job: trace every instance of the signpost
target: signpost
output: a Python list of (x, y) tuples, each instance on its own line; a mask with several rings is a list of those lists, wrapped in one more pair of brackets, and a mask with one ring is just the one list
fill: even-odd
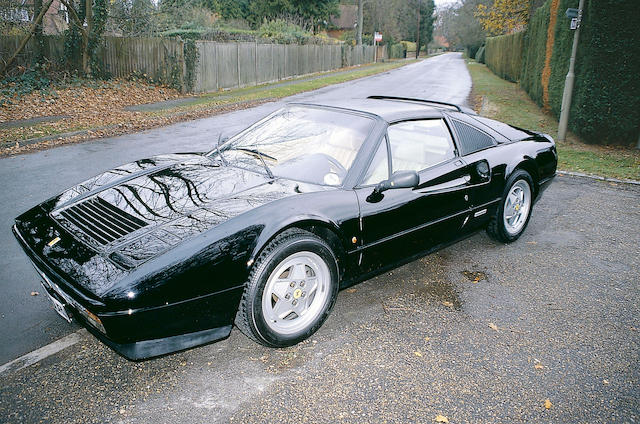
[(574, 73), (577, 50), (579, 38), (581, 20), (584, 7), (584, 0), (580, 0), (578, 9), (569, 8), (566, 12), (566, 16), (571, 19), (570, 29), (575, 30), (570, 61), (569, 70), (566, 76), (561, 109), (558, 132), (558, 141), (564, 141), (566, 137), (569, 115), (571, 105), (573, 88), (575, 76)]
[(382, 41), (382, 34), (376, 31), (375, 33), (374, 31), (374, 62), (377, 62), (377, 43), (381, 41)]

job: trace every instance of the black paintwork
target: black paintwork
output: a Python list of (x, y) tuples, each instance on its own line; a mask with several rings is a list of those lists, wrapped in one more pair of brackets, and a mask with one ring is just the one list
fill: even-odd
[[(498, 206), (507, 178), (516, 168), (524, 168), (533, 176), (537, 198), (555, 175), (557, 156), (553, 140), (548, 136), (507, 126), (503, 124), (457, 111), (427, 107), (415, 101), (370, 99), (311, 107), (343, 108), (346, 113), (362, 113), (375, 119), (375, 124), (341, 187), (323, 186), (267, 176), (263, 168), (226, 166), (204, 154), (172, 154), (136, 161), (92, 178), (31, 209), (17, 218), (13, 231), (34, 265), (69, 297), (100, 318), (106, 332), (98, 331), (69, 304), (68, 310), (102, 340), (129, 359), (138, 359), (165, 354), (228, 336), (251, 265), (265, 245), (283, 229), (294, 226), (310, 229), (328, 240), (338, 257), (343, 288), (378, 272), (431, 251), (484, 227)], [(390, 189), (372, 196), (375, 187), (358, 185), (390, 123), (421, 118), (444, 118), (451, 129), (451, 119), (462, 120), (494, 138), (495, 146), (442, 163), (419, 173), (418, 188)], [(97, 197), (147, 224), (110, 243), (98, 243), (66, 218), (79, 202)], [(456, 132), (451, 131), (455, 142), (459, 143)], [(49, 246), (57, 236), (61, 240)]]

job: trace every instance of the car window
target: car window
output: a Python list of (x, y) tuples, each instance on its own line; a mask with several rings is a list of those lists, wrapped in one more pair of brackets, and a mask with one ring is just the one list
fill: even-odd
[(364, 178), (363, 185), (374, 185), (388, 178), (389, 178), (389, 173), (387, 144), (386, 139), (383, 138), (379, 144), (378, 148)]
[[(290, 106), (277, 111), (230, 139), (220, 150), (226, 161), (235, 166), (247, 166), (259, 164), (263, 158), (274, 175), (317, 184), (338, 185), (342, 183), (359, 150), (375, 123), (371, 118), (336, 110), (298, 106)], [(216, 149), (210, 155), (221, 154)]]
[(391, 151), (393, 172), (404, 170), (419, 171), (455, 157), (455, 149), (448, 128), (442, 119), (407, 121), (391, 125), (388, 130), (388, 134)]

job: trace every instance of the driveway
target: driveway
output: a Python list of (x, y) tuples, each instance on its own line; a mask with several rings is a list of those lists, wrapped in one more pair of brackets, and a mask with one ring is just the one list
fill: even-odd
[(640, 421), (640, 291), (638, 283), (640, 264), (640, 188), (559, 176), (536, 205), (529, 226), (517, 243), (500, 245), (481, 232), (453, 246), (341, 292), (334, 310), (324, 326), (308, 341), (287, 349), (267, 349), (252, 342), (235, 329), (227, 340), (146, 362), (127, 362), (84, 331), (78, 334), (79, 342), (25, 369), (0, 375), (0, 422), (130, 423), (261, 422), (380, 423), (433, 422), (437, 414), (447, 417), (450, 423), (598, 423), (603, 422), (636, 423)]

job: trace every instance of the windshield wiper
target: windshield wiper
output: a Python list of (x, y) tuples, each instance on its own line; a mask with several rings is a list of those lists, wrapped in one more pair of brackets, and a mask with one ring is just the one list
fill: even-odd
[(260, 157), (264, 157), (273, 161), (277, 162), (277, 158), (261, 152), (255, 149), (244, 148), (240, 147), (235, 147), (228, 149), (231, 150), (237, 150), (242, 151), (253, 154)]
[(225, 166), (228, 166), (228, 163), (222, 154), (219, 148), (221, 140), (221, 133), (218, 138), (218, 140), (215, 149), (218, 155)]
[(246, 148), (235, 147), (228, 150), (236, 150), (245, 152), (254, 155), (258, 157), (262, 163), (268, 175), (272, 179), (274, 179), (274, 175), (270, 169), (267, 165), (264, 159), (265, 157), (269, 159), (277, 162), (277, 159), (274, 157), (263, 153), (258, 150)]

